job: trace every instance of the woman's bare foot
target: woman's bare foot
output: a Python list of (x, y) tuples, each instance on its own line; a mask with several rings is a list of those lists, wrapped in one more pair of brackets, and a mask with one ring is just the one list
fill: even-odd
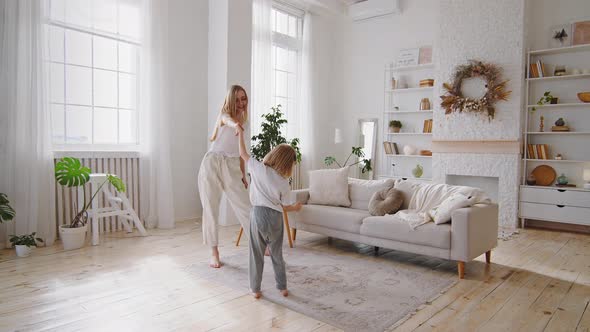
[(212, 247), (212, 256), (210, 259), (210, 261), (209, 266), (213, 268), (219, 268), (221, 267), (221, 263), (219, 257), (219, 252), (217, 247)]
[(261, 298), (262, 294), (261, 292), (252, 292), (252, 296), (253, 295), (255, 299), (257, 299)]
[(288, 290), (286, 289), (282, 290), (280, 290), (281, 294), (285, 297), (287, 297), (289, 294)]
[(263, 255), (267, 256), (270, 256), (270, 251), (268, 245), (265, 250), (265, 254)]

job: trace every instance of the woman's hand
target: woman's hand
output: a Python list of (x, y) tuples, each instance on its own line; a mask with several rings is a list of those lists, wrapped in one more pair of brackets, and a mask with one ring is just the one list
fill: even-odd
[(244, 185), (247, 190), (248, 188), (248, 183), (245, 177), (242, 177), (242, 182)]
[(239, 123), (237, 123), (235, 129), (235, 136), (237, 136), (244, 132), (244, 130), (243, 126)]

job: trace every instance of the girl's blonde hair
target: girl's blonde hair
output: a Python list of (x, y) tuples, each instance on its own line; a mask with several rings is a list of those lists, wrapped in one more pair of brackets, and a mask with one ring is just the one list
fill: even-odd
[(280, 144), (274, 148), (265, 156), (263, 160), (263, 164), (276, 170), (279, 174), (285, 178), (289, 178), (292, 174), (292, 170), (297, 160), (297, 155), (293, 147), (288, 144)]
[(229, 90), (225, 98), (223, 106), (219, 113), (213, 133), (209, 141), (213, 141), (217, 138), (218, 129), (223, 125), (222, 118), (223, 115), (227, 115), (242, 125), (247, 121), (248, 115), (248, 107), (246, 106), (245, 110), (239, 115), (237, 114), (236, 101), (238, 92), (241, 91), (245, 94), (248, 100), (248, 96), (244, 88), (239, 85), (232, 85)]

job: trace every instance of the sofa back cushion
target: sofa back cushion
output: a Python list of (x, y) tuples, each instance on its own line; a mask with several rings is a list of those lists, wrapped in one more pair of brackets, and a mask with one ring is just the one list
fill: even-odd
[(419, 189), (422, 183), (416, 181), (399, 179), (395, 181), (394, 188), (402, 193), (403, 201), (400, 210), (404, 210), (408, 209), (409, 204), (414, 193)]
[(385, 189), (389, 189), (393, 187), (395, 180), (393, 179), (367, 180), (358, 179), (354, 178), (348, 178), (348, 186), (351, 203), (351, 208), (357, 209), (368, 210), (369, 203), (374, 193), (381, 191)]
[(349, 196), (348, 185), (348, 173), (349, 169), (346, 166), (345, 168), (335, 169), (326, 169), (310, 171), (309, 174), (309, 199), (308, 204), (324, 205), (350, 207), (351, 203)]

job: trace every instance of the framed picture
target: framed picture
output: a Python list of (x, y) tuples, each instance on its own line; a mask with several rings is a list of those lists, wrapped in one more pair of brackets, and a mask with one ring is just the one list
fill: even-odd
[(412, 66), (417, 65), (418, 63), (420, 49), (418, 48), (413, 48), (411, 49), (404, 49), (400, 50), (398, 55), (397, 62), (397, 67)]
[(422, 46), (424, 47), (420, 47), (419, 54), (419, 59), (418, 64), (428, 64), (432, 63), (432, 46)]
[(549, 34), (549, 48), (555, 48), (569, 46), (571, 45), (571, 24), (560, 24), (562, 25), (557, 25), (550, 27), (548, 34)]
[(573, 45), (590, 44), (590, 20), (575, 22), (572, 24), (573, 36)]

